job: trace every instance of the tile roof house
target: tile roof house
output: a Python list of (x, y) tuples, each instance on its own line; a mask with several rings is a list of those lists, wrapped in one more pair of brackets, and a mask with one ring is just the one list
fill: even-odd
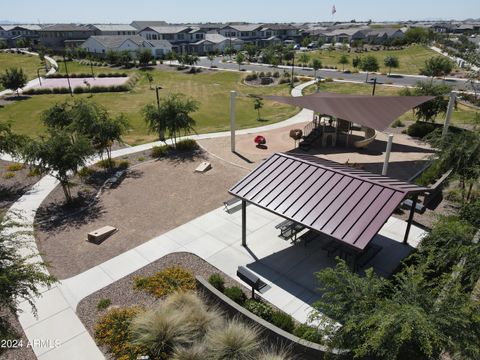
[(133, 21), (130, 25), (135, 28), (139, 31), (147, 27), (162, 26), (167, 26), (168, 24), (164, 21)]
[(145, 48), (151, 49), (154, 56), (157, 57), (164, 55), (172, 50), (172, 46), (167, 40), (154, 40), (148, 41), (138, 35), (105, 35), (101, 36), (91, 36), (80, 46), (89, 52), (96, 54), (104, 54), (109, 51), (121, 52), (122, 51), (128, 51), (133, 53), (140, 49)]
[(137, 31), (138, 30), (134, 27), (130, 25), (126, 24), (95, 24), (91, 26), (95, 30), (95, 35), (135, 35)]

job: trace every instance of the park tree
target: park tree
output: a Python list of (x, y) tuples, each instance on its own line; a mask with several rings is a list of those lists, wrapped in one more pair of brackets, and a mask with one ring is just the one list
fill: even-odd
[(257, 112), (257, 121), (260, 121), (261, 119), (260, 109), (261, 110), (263, 108), (264, 104), (261, 97), (257, 96), (254, 96), (254, 108)]
[(236, 56), (236, 61), (239, 67), (239, 71), (241, 70), (241, 66), (242, 64), (245, 60), (246, 59), (244, 54), (242, 52), (238, 52)]
[(378, 61), (376, 57), (372, 55), (365, 56), (367, 57), (362, 58), (359, 65), (361, 70), (366, 72), (366, 82), (368, 82), (368, 78), (369, 72), (375, 72), (379, 70), (379, 66)]
[(11, 128), (11, 124), (1, 121), (0, 122), (0, 153), (5, 153), (9, 154), (13, 156), (20, 156), (23, 148), (27, 140), (25, 136), (14, 133)]
[(228, 46), (224, 48), (224, 54), (228, 56), (229, 56), (229, 57), (231, 61), (231, 57), (234, 51), (232, 47)]
[(314, 58), (311, 63), (310, 65), (314, 70), (314, 78), (316, 78), (316, 74), (318, 70), (322, 68), (322, 63), (318, 58)]
[(399, 66), (399, 61), (398, 57), (389, 55), (384, 58), (384, 65), (388, 67), (389, 69), (389, 77), (391, 74), (392, 68), (398, 68)]
[(188, 98), (181, 94), (170, 94), (167, 98), (161, 101), (159, 106), (152, 104), (146, 105), (143, 109), (143, 116), (149, 130), (151, 132), (158, 133), (160, 141), (165, 141), (165, 134), (167, 131), (172, 138), (175, 146), (176, 146), (177, 137), (183, 132), (186, 135), (192, 132), (195, 125), (195, 121), (191, 116), (192, 113), (198, 110), (198, 104), (195, 100)]
[(149, 72), (145, 72), (145, 77), (146, 79), (149, 83), (149, 89), (152, 90), (152, 84), (154, 79), (151, 73)]
[[(34, 299), (40, 295), (42, 288), (52, 285), (56, 281), (54, 277), (48, 274), (45, 270), (45, 264), (39, 261), (37, 255), (26, 255), (21, 251), (25, 244), (24, 237), (26, 232), (19, 230), (20, 215), (14, 214), (7, 217), (3, 217), (0, 222), (0, 307), (2, 310), (0, 313), (0, 339), (5, 340), (10, 339), (14, 339), (19, 337), (10, 321), (9, 313), (14, 316), (21, 311), (20, 306), (20, 302), (27, 301), (32, 308), (32, 312), (36, 315), (36, 309)], [(5, 349), (2, 345), (0, 348), (0, 356)]]
[(22, 68), (7, 68), (4, 74), (0, 75), (0, 84), (5, 88), (13, 91), (17, 93), (17, 96), (19, 96), (19, 89), (24, 87), (27, 83), (27, 77)]
[(338, 63), (342, 65), (342, 71), (346, 70), (345, 69), (345, 65), (348, 64), (349, 64), (349, 60), (347, 55), (346, 54), (342, 54), (340, 58), (339, 59)]
[(126, 50), (119, 52), (118, 64), (126, 68), (129, 68), (131, 65), (131, 63), (133, 60), (131, 52), (127, 50)]
[(303, 52), (299, 55), (298, 59), (299, 63), (304, 67), (308, 64), (309, 60), (309, 55), (304, 52)]
[(452, 61), (442, 55), (438, 56), (432, 57), (426, 60), (424, 66), (420, 71), (421, 74), (432, 78), (431, 80), (433, 83), (433, 78), (436, 77), (445, 76), (449, 74), (453, 70), (454, 65)]
[(434, 121), (438, 115), (445, 113), (448, 107), (448, 100), (445, 96), (450, 93), (452, 89), (450, 86), (439, 84), (434, 84), (430, 82), (417, 82), (414, 89), (406, 88), (402, 89), (398, 94), (405, 96), (434, 96), (435, 98), (427, 102), (420, 105), (413, 109), (415, 116), (417, 120)]
[(108, 49), (105, 55), (105, 60), (111, 65), (118, 65), (120, 62), (120, 57), (118, 52), (112, 50), (112, 49)]
[(261, 55), (262, 63), (267, 64), (271, 64), (274, 57), (275, 57), (275, 53), (273, 49), (274, 48), (269, 47), (262, 50)]
[(405, 33), (405, 40), (407, 44), (417, 43), (418, 44), (424, 44), (428, 42), (429, 40), (429, 35), (428, 30), (420, 27), (415, 27), (417, 28), (409, 28)]
[(252, 44), (245, 44), (243, 48), (244, 51), (246, 51), (248, 58), (249, 61), (252, 61), (255, 57), (257, 53), (258, 49), (258, 48), (256, 45)]
[(148, 65), (153, 59), (153, 57), (151, 49), (147, 48), (142, 48), (137, 51), (136, 55), (139, 62), (139, 65), (142, 67), (148, 66)]
[(352, 65), (355, 69), (359, 67), (361, 62), (361, 58), (357, 56), (355, 56), (352, 60)]
[(7, 48), (7, 44), (5, 40), (0, 40), (0, 50), (5, 49)]
[(94, 150), (88, 138), (83, 135), (78, 136), (74, 139), (72, 139), (70, 132), (66, 130), (48, 131), (47, 136), (42, 136), (37, 140), (30, 140), (25, 149), (25, 156), (27, 163), (35, 167), (41, 174), (53, 176), (59, 181), (64, 193), (67, 204), (72, 203), (73, 199), (71, 192), (71, 188), (70, 175), (77, 173), (78, 169), (86, 165), (88, 158), (94, 154)]
[(211, 53), (209, 54), (208, 54), (207, 58), (210, 62), (210, 67), (213, 67), (213, 63), (215, 59), (215, 55)]

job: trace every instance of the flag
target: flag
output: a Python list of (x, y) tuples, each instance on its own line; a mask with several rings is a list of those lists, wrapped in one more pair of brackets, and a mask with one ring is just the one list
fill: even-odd
[(334, 4), (332, 8), (332, 12), (331, 12), (333, 16), (336, 12), (336, 8)]

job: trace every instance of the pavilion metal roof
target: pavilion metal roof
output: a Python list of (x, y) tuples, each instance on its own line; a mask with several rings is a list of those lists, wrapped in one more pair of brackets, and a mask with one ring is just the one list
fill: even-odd
[(434, 99), (434, 96), (376, 96), (344, 94), (321, 92), (315, 94), (298, 97), (282, 96), (264, 96), (265, 99), (271, 100), (291, 105), (309, 109), (319, 113), (329, 115), (381, 131), (387, 129), (392, 122), (407, 111), (427, 101)]
[(363, 250), (378, 232), (401, 202), (408, 194), (424, 192), (428, 189), (403, 181), (375, 174), (309, 155), (275, 153), (229, 190), (231, 194), (249, 202), (342, 242), (358, 250)]

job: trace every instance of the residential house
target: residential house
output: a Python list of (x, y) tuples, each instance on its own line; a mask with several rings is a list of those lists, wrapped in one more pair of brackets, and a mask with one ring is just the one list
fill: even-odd
[(38, 25), (0, 25), (0, 39), (4, 39), (6, 42), (8, 47), (15, 47), (18, 40), (25, 40), (29, 41), (32, 45), (36, 45), (38, 43), (40, 26)]
[(199, 41), (195, 43), (185, 44), (181, 46), (182, 48), (177, 50), (178, 52), (187, 53), (195, 53), (199, 55), (204, 55), (217, 52), (223, 53), (226, 48), (232, 48), (237, 51), (242, 49), (244, 42), (243, 40), (235, 38), (228, 38), (221, 35), (217, 33), (205, 33), (205, 39)]
[(134, 27), (130, 25), (124, 24), (95, 24), (91, 26), (95, 30), (95, 35), (136, 35), (137, 31), (138, 30)]
[[(227, 25), (217, 31), (219, 34), (227, 38), (237, 38), (246, 42), (255, 43), (258, 39), (262, 38), (261, 32), (263, 25), (259, 24), (243, 24), (239, 25)], [(268, 36), (264, 35), (263, 37), (269, 37), (274, 35), (273, 33)]]
[(265, 39), (271, 38), (273, 36), (283, 41), (288, 39), (289, 40), (297, 40), (300, 36), (300, 30), (298, 27), (288, 24), (280, 24), (264, 24), (260, 31), (260, 38)]
[(182, 25), (168, 25), (170, 26), (154, 27), (148, 27), (141, 30), (137, 33), (142, 37), (147, 40), (167, 40), (174, 45), (179, 44), (184, 44), (196, 42), (205, 39), (205, 32), (200, 29), (201, 28)]
[(104, 54), (109, 51), (113, 51), (117, 52), (126, 51), (133, 53), (137, 52), (140, 49), (146, 48), (151, 49), (153, 57), (161, 57), (171, 51), (172, 51), (172, 46), (167, 40), (146, 40), (142, 37), (138, 35), (103, 35), (99, 36), (95, 35), (88, 38), (81, 46), (89, 52), (95, 54)]
[(383, 44), (389, 41), (397, 39), (403, 39), (405, 35), (404, 32), (399, 29), (387, 28), (381, 29), (373, 29), (365, 32), (365, 41), (372, 44)]
[(95, 35), (95, 31), (94, 28), (88, 25), (66, 24), (57, 24), (53, 25), (47, 26), (38, 31), (39, 33), (39, 42), (48, 48), (51, 48), (55, 50), (60, 50), (69, 47), (75, 47), (80, 45), (91, 36)]

